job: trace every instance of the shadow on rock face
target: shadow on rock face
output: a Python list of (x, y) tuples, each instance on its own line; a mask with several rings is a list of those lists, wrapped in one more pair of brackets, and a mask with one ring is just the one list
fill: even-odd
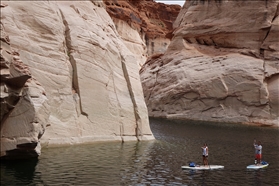
[(23, 75), (21, 76), (8, 78), (4, 77), (1, 76), (1, 82), (5, 83), (9, 88), (16, 89), (21, 89), (25, 84), (28, 79), (32, 77), (29, 75)]
[(39, 156), (37, 151), (34, 149), (36, 148), (38, 143), (36, 142), (32, 142), (34, 143), (29, 143), (21, 144), (17, 145), (17, 148), (15, 149), (6, 151), (6, 155), (2, 156), (1, 157), (1, 163), (4, 160), (15, 160), (30, 159), (37, 158)]
[[(1, 87), (3, 83), (8, 88), (8, 92), (5, 92), (7, 93), (1, 91), (2, 94), (3, 92), (3, 96), (1, 96), (1, 102), (0, 100), (1, 106), (1, 126), (2, 128), (2, 123), (4, 123), (5, 118), (7, 118), (8, 117), (4, 115), (7, 115), (13, 110), (15, 106), (18, 102), (20, 98), (20, 95), (19, 95), (26, 82), (32, 76), (28, 75), (24, 75), (16, 77), (6, 77), (1, 75)], [(6, 94), (7, 96), (4, 95)]]

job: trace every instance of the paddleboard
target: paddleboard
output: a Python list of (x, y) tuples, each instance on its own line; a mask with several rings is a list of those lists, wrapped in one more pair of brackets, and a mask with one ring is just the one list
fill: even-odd
[(258, 169), (267, 167), (269, 164), (263, 164), (265, 165), (261, 164), (257, 164), (255, 165), (254, 163), (253, 165), (249, 165), (248, 164), (247, 169)]
[(196, 165), (195, 167), (185, 166), (181, 166), (182, 169), (186, 169), (197, 170), (207, 170), (218, 169), (222, 169), (225, 167), (221, 165), (211, 165), (207, 166), (209, 165), (203, 166), (205, 165)]

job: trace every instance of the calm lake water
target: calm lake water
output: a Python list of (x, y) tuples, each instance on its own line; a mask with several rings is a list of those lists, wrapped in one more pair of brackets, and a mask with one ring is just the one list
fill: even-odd
[[(154, 186), (163, 185), (247, 185), (255, 186), (272, 185), (279, 185), (279, 130), (272, 128), (259, 128), (255, 127), (231, 124), (224, 124), (204, 123), (185, 121), (176, 122), (157, 119), (150, 119), (151, 128), (156, 140), (147, 142), (127, 142), (123, 144), (117, 143), (100, 143), (88, 145), (65, 147), (61, 148), (43, 149), (42, 154), (38, 160), (32, 160), (21, 162), (1, 162), (1, 186), (42, 185), (74, 185), (78, 186), (87, 185), (109, 186), (128, 185), (139, 186), (150, 185)], [(198, 171), (182, 170), (180, 166), (185, 165), (192, 161), (200, 165), (202, 161), (201, 152), (201, 146), (207, 141), (209, 148), (209, 164), (222, 165), (226, 167), (221, 170), (210, 170)], [(246, 166), (254, 163), (254, 150), (252, 145), (254, 138), (262, 141), (263, 147), (263, 160), (267, 161), (270, 165), (266, 168), (258, 170), (247, 170)]]

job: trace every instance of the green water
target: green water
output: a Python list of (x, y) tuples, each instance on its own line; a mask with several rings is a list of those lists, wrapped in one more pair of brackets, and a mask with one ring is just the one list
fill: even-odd
[[(156, 140), (147, 142), (107, 143), (99, 143), (88, 145), (65, 147), (61, 148), (43, 149), (42, 154), (38, 160), (20, 162), (1, 162), (1, 185), (70, 185), (136, 185), (140, 186), (145, 185), (255, 185), (279, 185), (278, 173), (279, 171), (279, 129), (250, 127), (250, 126), (207, 123), (201, 123), (185, 121), (177, 122), (155, 119), (151, 119), (150, 124)], [(212, 164), (225, 166), (224, 170), (212, 170), (198, 171), (182, 170), (181, 166), (193, 161), (199, 164), (202, 162), (201, 151), (201, 146), (207, 141), (209, 148), (209, 163)], [(261, 140), (263, 145), (263, 159), (270, 164), (267, 168), (259, 170), (247, 170), (246, 166), (254, 162), (254, 150), (252, 145), (254, 138)]]

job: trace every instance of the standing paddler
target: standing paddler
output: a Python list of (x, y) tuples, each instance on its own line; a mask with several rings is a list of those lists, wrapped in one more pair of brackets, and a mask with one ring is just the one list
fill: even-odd
[(202, 152), (203, 162), (204, 166), (207, 165), (208, 165), (208, 147), (206, 143), (205, 142), (203, 147), (200, 148), (202, 148)]
[(254, 141), (254, 145), (253, 143), (255, 150), (255, 166), (257, 164), (261, 164), (262, 154), (262, 146), (260, 141), (259, 140), (256, 144), (256, 138)]

